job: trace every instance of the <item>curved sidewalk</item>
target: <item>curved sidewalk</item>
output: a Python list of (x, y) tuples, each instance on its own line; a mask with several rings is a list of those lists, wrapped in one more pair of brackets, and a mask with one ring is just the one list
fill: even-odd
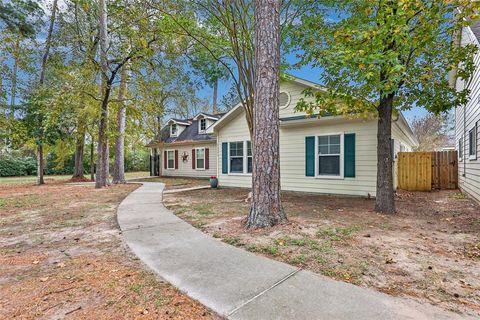
[(161, 183), (144, 183), (120, 204), (117, 214), (119, 224), (126, 242), (137, 256), (160, 276), (194, 299), (200, 302), (217, 313), (230, 319), (347, 319), (351, 320), (398, 319), (466, 319), (433, 306), (405, 299), (391, 297), (375, 291), (332, 280), (322, 276), (233, 247), (206, 235), (179, 218), (162, 205), (162, 193), (165, 186)]

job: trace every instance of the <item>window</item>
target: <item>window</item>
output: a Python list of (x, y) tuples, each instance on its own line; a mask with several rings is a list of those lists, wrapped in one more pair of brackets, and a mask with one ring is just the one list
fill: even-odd
[(171, 136), (176, 136), (177, 134), (177, 124), (173, 123), (172, 123), (170, 127), (170, 130)]
[(252, 173), (253, 166), (253, 162), (251, 141), (247, 141), (247, 173)]
[(318, 136), (318, 175), (325, 176), (341, 176), (341, 135), (329, 135), (325, 136)]
[(243, 148), (243, 141), (239, 141), (241, 142), (230, 142), (230, 172), (233, 173), (243, 173), (243, 167), (244, 169), (243, 160), (244, 153)]
[(475, 125), (476, 126), (469, 131), (469, 144), (468, 148), (469, 152), (469, 159), (476, 159), (477, 139), (477, 134), (476, 132), (477, 126)]
[(291, 98), (289, 94), (286, 92), (280, 92), (279, 97), (279, 104), (280, 108), (286, 108), (290, 103)]
[(201, 121), (199, 123), (200, 127), (200, 131), (205, 131), (206, 129), (206, 120), (207, 119), (203, 118), (199, 120)]
[(171, 151), (167, 151), (167, 169), (174, 169), (175, 167), (175, 153), (172, 149)]
[(463, 139), (461, 139), (463, 138), (459, 139), (458, 144), (458, 152), (459, 160), (462, 161), (463, 159), (463, 154), (464, 150), (463, 143)]
[(203, 148), (200, 148), (196, 149), (196, 169), (205, 169), (205, 149)]

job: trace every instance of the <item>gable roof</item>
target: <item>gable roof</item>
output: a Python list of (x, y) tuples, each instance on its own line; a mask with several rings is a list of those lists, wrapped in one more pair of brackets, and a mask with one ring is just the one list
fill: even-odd
[[(200, 121), (195, 119), (202, 115), (215, 121), (222, 118), (226, 114), (224, 113), (214, 114), (216, 115), (201, 112), (193, 118), (186, 119), (182, 119), (172, 118), (167, 121), (167, 125), (162, 128), (159, 134), (151, 141), (147, 145), (147, 147), (156, 145), (162, 143), (168, 144), (179, 143), (184, 143), (207, 142), (215, 141), (215, 137), (210, 133), (199, 133), (199, 127), (198, 122)], [(186, 127), (178, 136), (174, 137), (170, 137), (170, 127), (168, 124), (172, 122), (186, 126)]]

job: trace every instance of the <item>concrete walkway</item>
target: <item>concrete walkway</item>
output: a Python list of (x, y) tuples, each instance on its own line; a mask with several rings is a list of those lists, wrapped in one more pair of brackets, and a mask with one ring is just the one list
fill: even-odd
[(118, 207), (118, 221), (126, 241), (135, 254), (161, 277), (217, 313), (230, 319), (347, 319), (351, 320), (400, 319), (466, 319), (433, 306), (418, 303), (411, 300), (391, 297), (375, 291), (332, 280), (310, 272), (248, 252), (221, 242), (204, 234), (179, 218), (163, 206), (162, 201), (163, 183), (146, 183), (130, 194)]

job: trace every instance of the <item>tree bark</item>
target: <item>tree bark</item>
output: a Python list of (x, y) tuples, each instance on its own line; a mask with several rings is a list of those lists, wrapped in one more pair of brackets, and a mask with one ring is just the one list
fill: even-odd
[(260, 228), (272, 226), (285, 221), (286, 216), (281, 204), (279, 149), (279, 90), (280, 46), (280, 19), (279, 15), (280, 1), (274, 0), (256, 0), (254, 16), (255, 22), (255, 86), (253, 118), (254, 123), (253, 134), (253, 146), (252, 201), (247, 221), (247, 228)]
[(106, 0), (99, 0), (99, 22), (100, 44), (100, 65), (102, 82), (101, 89), (102, 102), (101, 107), (101, 111), (97, 144), (98, 144), (97, 151), (97, 162), (96, 179), (95, 188), (101, 188), (108, 185), (108, 159), (109, 161), (108, 145), (106, 136), (108, 121), (108, 97), (110, 90), (110, 85), (108, 79), (108, 59), (107, 55), (108, 47), (107, 18), (107, 11)]
[(91, 181), (94, 181), (95, 177), (95, 170), (94, 153), (94, 137), (93, 135), (89, 135), (91, 136), (90, 155), (90, 177)]
[(11, 91), (10, 98), (10, 115), (9, 115), (11, 119), (14, 119), (15, 110), (16, 106), (16, 93), (17, 85), (18, 63), (18, 59), (20, 47), (20, 41), (18, 38), (15, 43), (14, 52), (14, 57), (12, 75)]
[(218, 107), (217, 103), (218, 97), (218, 79), (216, 79), (213, 85), (213, 93), (212, 110), (213, 114), (217, 114), (218, 112)]
[(43, 152), (43, 146), (40, 142), (40, 144), (37, 144), (37, 185), (43, 185), (44, 183), (44, 171)]
[(77, 133), (76, 145), (75, 154), (75, 160), (73, 178), (84, 178), (84, 169), (83, 160), (84, 154), (85, 136), (85, 132), (82, 133)]
[(113, 183), (116, 184), (121, 183), (125, 183), (124, 154), (125, 127), (126, 123), (126, 105), (125, 101), (127, 88), (127, 84), (129, 76), (129, 65), (127, 62), (122, 69), (120, 86), (119, 91), (118, 98), (120, 102), (120, 107), (117, 114), (117, 131), (115, 149), (115, 162), (113, 172)]
[(394, 191), (393, 184), (393, 166), (391, 138), (391, 130), (393, 103), (394, 95), (390, 94), (380, 99), (378, 110), (377, 152), (377, 183), (375, 209), (376, 212), (390, 214), (395, 213)]
[[(42, 86), (44, 85), (46, 68), (48, 60), (50, 48), (52, 40), (52, 35), (56, 17), (57, 4), (57, 0), (53, 0), (52, 13), (50, 18), (50, 22), (48, 31), (45, 46), (45, 50), (42, 59), (39, 84)], [(43, 155), (43, 145), (42, 136), (37, 143), (37, 185), (41, 185), (44, 184), (44, 179), (43, 174), (44, 176), (43, 163), (44, 162)], [(41, 128), (42, 126), (41, 119), (39, 125)]]

